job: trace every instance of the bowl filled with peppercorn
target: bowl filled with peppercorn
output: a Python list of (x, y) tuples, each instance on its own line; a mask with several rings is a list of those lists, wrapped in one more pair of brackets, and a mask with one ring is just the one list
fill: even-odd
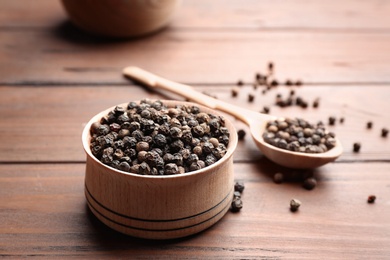
[(188, 236), (199, 232), (211, 226), (223, 217), (231, 206), (234, 190), (233, 153), (237, 145), (237, 134), (233, 124), (216, 111), (193, 103), (176, 101), (143, 100), (118, 105), (101, 112), (93, 117), (84, 128), (82, 139), (86, 157), (85, 194), (89, 208), (98, 219), (113, 229), (132, 236), (151, 239), (168, 239)]

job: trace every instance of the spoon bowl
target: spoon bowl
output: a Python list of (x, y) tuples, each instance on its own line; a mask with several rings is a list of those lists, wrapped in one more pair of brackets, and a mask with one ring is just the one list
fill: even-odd
[(257, 112), (237, 106), (228, 103), (203, 94), (195, 90), (190, 86), (178, 83), (168, 80), (136, 67), (130, 66), (123, 69), (123, 74), (131, 79), (141, 83), (152, 88), (161, 89), (177, 94), (190, 100), (210, 108), (222, 111), (235, 117), (248, 125), (253, 139), (257, 146), (266, 157), (277, 164), (290, 168), (301, 169), (315, 168), (336, 160), (342, 153), (342, 147), (340, 141), (336, 138), (336, 145), (331, 149), (322, 153), (303, 153), (282, 149), (267, 143), (263, 138), (263, 134), (265, 130), (267, 122), (277, 119), (277, 117)]

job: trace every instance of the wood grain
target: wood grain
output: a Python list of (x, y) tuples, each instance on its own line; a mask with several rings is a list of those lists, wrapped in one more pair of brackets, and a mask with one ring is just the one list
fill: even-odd
[(130, 41), (107, 41), (90, 37), (76, 30), (70, 24), (63, 24), (46, 30), (10, 31), (0, 34), (0, 64), (1, 84), (23, 85), (24, 84), (43, 85), (58, 84), (62, 85), (77, 84), (125, 84), (126, 80), (118, 73), (126, 66), (134, 65), (173, 80), (191, 84), (233, 84), (241, 79), (248, 83), (252, 82), (255, 72), (264, 72), (269, 60), (275, 63), (275, 76), (284, 82), (287, 78), (295, 80), (300, 79), (306, 83), (339, 84), (381, 84), (390, 82), (387, 63), (390, 59), (390, 34), (370, 32), (354, 33), (327, 33), (286, 31), (267, 33), (256, 31), (225, 31), (179, 30), (172, 28), (147, 38)]
[[(166, 99), (181, 99), (168, 93), (157, 94), (139, 86), (109, 86), (41, 87), (26, 86), (22, 87), (9, 87), (0, 87), (0, 131), (2, 138), (0, 145), (0, 162), (32, 162), (36, 161), (59, 162), (85, 161), (85, 155), (81, 143), (81, 133), (86, 123), (97, 113), (115, 105), (145, 98)], [(384, 113), (383, 108), (387, 106), (390, 93), (390, 88), (383, 86), (362, 86), (353, 88), (353, 94), (351, 87), (347, 86), (328, 87), (324, 86), (280, 87), (273, 89), (263, 96), (260, 89), (255, 90), (251, 87), (242, 87), (237, 97), (231, 97), (231, 86), (220, 87), (207, 86), (196, 88), (200, 91), (208, 93), (228, 102), (257, 111), (262, 110), (264, 106), (269, 106), (272, 114), (277, 116), (294, 117), (303, 117), (312, 122), (322, 121), (326, 123), (329, 116), (335, 116), (338, 120), (344, 116), (345, 123), (337, 122), (335, 126), (328, 126), (329, 130), (334, 131), (340, 139), (345, 151), (338, 161), (354, 161), (377, 160), (388, 161), (390, 154), (389, 138), (380, 137), (382, 127), (390, 127), (390, 119), (388, 114)], [(234, 156), (235, 161), (258, 161), (262, 156), (249, 135), (248, 128), (240, 122), (229, 116), (225, 116), (232, 120), (237, 129), (244, 129), (248, 134), (244, 140), (240, 141)], [(297, 96), (301, 96), (310, 103), (320, 96), (320, 106), (316, 109), (311, 107), (304, 109), (296, 106), (281, 108), (275, 105), (275, 98), (278, 93), (287, 98), (291, 89), (295, 90)], [(352, 153), (352, 147), (354, 142), (360, 142), (362, 146), (360, 153)], [(251, 93), (257, 97), (253, 103), (248, 102), (247, 97)], [(367, 121), (372, 121), (374, 125), (371, 130), (366, 129)]]
[[(50, 164), (0, 165), (0, 218), (2, 222), (0, 229), (0, 255), (4, 257), (23, 257), (27, 256), (44, 257), (120, 257), (129, 256), (143, 258), (152, 257), (162, 259), (174, 257), (199, 258), (217, 257), (222, 258), (289, 258), (312, 259), (322, 255), (336, 259), (373, 257), (377, 259), (385, 259), (390, 253), (388, 246), (390, 242), (389, 206), (389, 181), (386, 176), (390, 169), (388, 164), (379, 163), (365, 164), (333, 164), (316, 171), (315, 175), (318, 180), (318, 186), (312, 191), (303, 190), (299, 181), (293, 179), (279, 185), (272, 182), (272, 165), (266, 162), (255, 164), (235, 164), (235, 178), (244, 181), (246, 187), (243, 194), (244, 206), (243, 210), (237, 214), (229, 213), (217, 224), (204, 232), (181, 240), (155, 241), (134, 239), (112, 231), (99, 222), (87, 209), (84, 194), (84, 164)], [(296, 197), (303, 202), (298, 212), (294, 213), (289, 211), (289, 200)], [(366, 199), (369, 194), (375, 194), (377, 198), (376, 204), (367, 204)]]
[[(350, 0), (326, 2), (319, 0), (270, 1), (260, 0), (247, 0), (242, 4), (234, 0), (215, 0), (211, 2), (206, 0), (184, 0), (170, 27), (188, 29), (219, 29), (223, 28), (236, 29), (292, 30), (319, 29), (336, 29), (350, 31), (355, 29), (360, 30), (389, 30), (389, 20), (390, 4), (386, 1), (377, 0), (367, 1), (358, 1)], [(11, 1), (1, 0), (0, 23), (2, 28), (47, 27), (66, 18), (65, 14), (59, 1), (45, 0), (40, 0), (36, 3), (30, 3), (23, 0), (15, 0)]]
[[(175, 259), (388, 259), (390, 254), (390, 184), (388, 174), (390, 170), (390, 139), (380, 137), (381, 127), (390, 128), (389, 108), (390, 86), (389, 62), (390, 58), (390, 2), (381, 0), (364, 1), (356, 0), (332, 1), (310, 0), (274, 1), (248, 0), (243, 4), (235, 0), (185, 0), (169, 27), (160, 33), (136, 40), (110, 41), (89, 36), (70, 24), (59, 1), (0, 0), (0, 258), (67, 258), (90, 259), (102, 258)], [(85, 124), (93, 115), (113, 105), (147, 97), (152, 98), (179, 99), (176, 95), (151, 92), (123, 78), (120, 71), (128, 65), (135, 65), (172, 80), (193, 85), (199, 90), (240, 106), (258, 111), (269, 105), (272, 114), (280, 116), (300, 116), (312, 121), (322, 120), (326, 122), (329, 116), (336, 116), (337, 124), (328, 128), (337, 134), (345, 149), (344, 154), (335, 162), (311, 171), (295, 171), (277, 166), (262, 156), (248, 136), (240, 142), (234, 156), (235, 179), (244, 181), (246, 187), (243, 195), (244, 209), (237, 214), (229, 213), (217, 224), (201, 233), (184, 239), (159, 241), (137, 239), (117, 233), (98, 221), (88, 209), (84, 194), (85, 158), (81, 142), (81, 133)], [(274, 62), (276, 79), (283, 83), (287, 79), (304, 81), (301, 87), (280, 86), (262, 95), (262, 88), (253, 89), (252, 84), (256, 72), (265, 72), (268, 61)], [(320, 107), (303, 109), (298, 107), (281, 108), (274, 105), (277, 93), (286, 97), (291, 89), (310, 103), (320, 97)], [(319, 182), (313, 191), (302, 189), (302, 180), (312, 173)], [(302, 200), (302, 207), (295, 213), (288, 211), (291, 198)], [(231, 90), (240, 79), (245, 82), (237, 97), (231, 97)], [(284, 173), (285, 182), (279, 185), (271, 180), (276, 172)], [(353, 142), (362, 142), (360, 153), (352, 153)], [(240, 122), (228, 116), (238, 129), (248, 129)], [(378, 197), (374, 204), (367, 204), (367, 196), (373, 194)], [(368, 120), (375, 124), (371, 130), (365, 129)], [(248, 102), (249, 93), (256, 97), (253, 103)], [(338, 121), (343, 116), (344, 124)]]

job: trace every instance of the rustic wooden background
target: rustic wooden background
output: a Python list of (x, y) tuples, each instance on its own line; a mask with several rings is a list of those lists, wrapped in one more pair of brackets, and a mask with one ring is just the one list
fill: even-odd
[[(380, 132), (383, 127), (390, 128), (390, 1), (367, 1), (351, 0), (339, 1), (301, 0), (283, 1), (185, 0), (168, 28), (160, 33), (139, 39), (115, 41), (98, 39), (81, 32), (68, 21), (59, 1), (47, 0), (30, 1), (18, 0), (0, 0), (0, 256), (19, 258), (28, 256), (39, 258), (71, 257), (80, 258), (175, 258), (314, 259), (390, 259), (390, 137), (382, 138)], [(125, 236), (110, 230), (98, 221), (87, 209), (84, 193), (85, 156), (81, 144), (81, 132), (85, 123), (95, 114), (116, 104), (144, 98), (179, 98), (168, 93), (154, 93), (122, 77), (121, 69), (129, 65), (135, 65), (176, 81), (192, 85), (200, 91), (215, 95), (220, 99), (258, 111), (269, 105), (272, 114), (283, 116), (298, 116), (326, 122), (331, 115), (346, 121), (329, 127), (340, 138), (345, 151), (337, 161), (312, 171), (319, 184), (311, 192), (302, 188), (301, 173), (275, 165), (262, 156), (248, 136), (240, 142), (234, 157), (236, 179), (244, 181), (246, 187), (243, 194), (244, 208), (238, 214), (229, 213), (213, 227), (199, 234), (183, 239), (164, 241), (142, 240)], [(262, 88), (253, 89), (254, 73), (266, 71), (268, 61), (275, 64), (275, 77), (282, 83), (288, 79), (304, 81), (302, 86), (278, 86), (263, 95)], [(277, 93), (287, 96), (291, 89), (310, 102), (320, 97), (320, 107), (304, 109), (296, 106), (283, 108), (274, 105)], [(289, 211), (289, 202), (293, 197), (303, 201), (300, 210), (294, 213)], [(286, 173), (287, 181), (276, 185), (271, 178), (276, 171)], [(231, 97), (231, 90), (240, 79), (245, 82), (237, 97)], [(351, 148), (354, 142), (362, 142), (361, 152), (355, 154)], [(378, 197), (374, 205), (365, 202), (371, 193)], [(246, 126), (231, 118), (238, 128), (247, 130)], [(255, 94), (255, 101), (248, 102), (248, 94)], [(373, 129), (365, 129), (368, 121), (373, 121)]]

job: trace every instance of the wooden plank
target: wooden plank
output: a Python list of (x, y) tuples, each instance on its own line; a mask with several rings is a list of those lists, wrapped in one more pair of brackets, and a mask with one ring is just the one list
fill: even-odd
[[(235, 164), (236, 179), (244, 181), (246, 187), (243, 193), (244, 208), (237, 214), (229, 213), (218, 223), (209, 229), (199, 234), (188, 238), (168, 241), (150, 241), (127, 237), (110, 230), (102, 224), (87, 210), (84, 194), (84, 164), (50, 164), (0, 165), (0, 218), (2, 222), (0, 229), (0, 255), (4, 257), (22, 257), (31, 256), (52, 258), (56, 256), (86, 258), (131, 256), (137, 258), (155, 258), (164, 259), (176, 257), (197, 258), (278, 258), (311, 259), (323, 256), (334, 259), (386, 259), (389, 254), (390, 233), (389, 185), (388, 173), (390, 169), (390, 164), (379, 163), (333, 164), (315, 171), (318, 184), (314, 190), (308, 191), (302, 188), (300, 182), (292, 180), (281, 184), (274, 184), (271, 177), (275, 170), (272, 164), (265, 162), (256, 164)], [(303, 202), (298, 212), (293, 213), (289, 211), (289, 201), (295, 197)], [(375, 194), (377, 198), (375, 204), (367, 204), (366, 199), (369, 194)]]
[(300, 79), (307, 83), (336, 84), (374, 83), (378, 84), (390, 82), (390, 75), (388, 71), (388, 61), (390, 57), (390, 34), (368, 32), (364, 33), (333, 33), (293, 32), (225, 31), (221, 30), (213, 31), (183, 30), (172, 29), (147, 38), (131, 41), (123, 41), (107, 42), (91, 38), (67, 26), (48, 31), (31, 30), (27, 31), (10, 31), (0, 34), (0, 71), (1, 77), (0, 84), (82, 84), (125, 84), (125, 80), (120, 73), (125, 66), (135, 65), (173, 80), (194, 84), (219, 84), (224, 83), (233, 84), (239, 79), (249, 82), (253, 81), (254, 73), (264, 71), (269, 61), (273, 61), (275, 65), (275, 75), (282, 80), (287, 78)]
[[(81, 143), (81, 133), (85, 123), (94, 115), (114, 105), (144, 98), (169, 99), (178, 99), (178, 97), (167, 93), (156, 94), (138, 86), (114, 86), (34, 87), (30, 86), (22, 87), (9, 87), (0, 87), (0, 162), (42, 161), (49, 162), (61, 162), (84, 161), (85, 157)], [(329, 126), (329, 130), (334, 131), (340, 139), (345, 151), (338, 161), (386, 160), (390, 158), (389, 138), (380, 137), (382, 127), (390, 128), (390, 119), (387, 111), (390, 88), (386, 86), (361, 86), (352, 88), (348, 86), (325, 86), (277, 87), (263, 95), (259, 87), (256, 91), (250, 86), (242, 87), (237, 97), (232, 97), (230, 93), (232, 86), (205, 86), (196, 88), (200, 91), (216, 95), (220, 99), (256, 111), (262, 110), (263, 106), (269, 106), (273, 115), (291, 117), (302, 117), (312, 122), (322, 121), (327, 122), (329, 116), (335, 116), (338, 120), (344, 116), (345, 123), (337, 122), (335, 126)], [(251, 139), (248, 130), (242, 123), (227, 115), (235, 125), (237, 129), (245, 129), (248, 134), (244, 141), (240, 141), (234, 157), (236, 161), (254, 161), (262, 159), (262, 155)], [(317, 109), (310, 107), (304, 109), (296, 106), (284, 108), (275, 106), (275, 98), (278, 93), (286, 97), (293, 88), (296, 96), (300, 96), (310, 102), (320, 97), (320, 105)], [(360, 142), (362, 146), (360, 153), (352, 153), (353, 142)], [(255, 101), (251, 103), (246, 100), (250, 92), (255, 95)], [(366, 129), (367, 121), (372, 121), (374, 126), (371, 130)]]
[[(336, 29), (362, 29), (389, 30), (389, 20), (390, 4), (386, 1), (377, 0), (369, 1), (356, 1), (352, 0), (340, 1), (303, 0), (283, 1), (248, 0), (243, 4), (233, 0), (215, 0), (211, 2), (206, 0), (185, 0), (175, 16), (171, 26), (176, 28), (191, 29), (195, 28), (210, 29), (230, 28), (271, 29), (308, 29), (313, 28)], [(31, 3), (21, 0), (10, 1), (0, 0), (0, 27), (14, 28), (23, 27), (49, 27), (67, 19), (61, 5), (60, 1), (40, 0), (36, 3)]]

